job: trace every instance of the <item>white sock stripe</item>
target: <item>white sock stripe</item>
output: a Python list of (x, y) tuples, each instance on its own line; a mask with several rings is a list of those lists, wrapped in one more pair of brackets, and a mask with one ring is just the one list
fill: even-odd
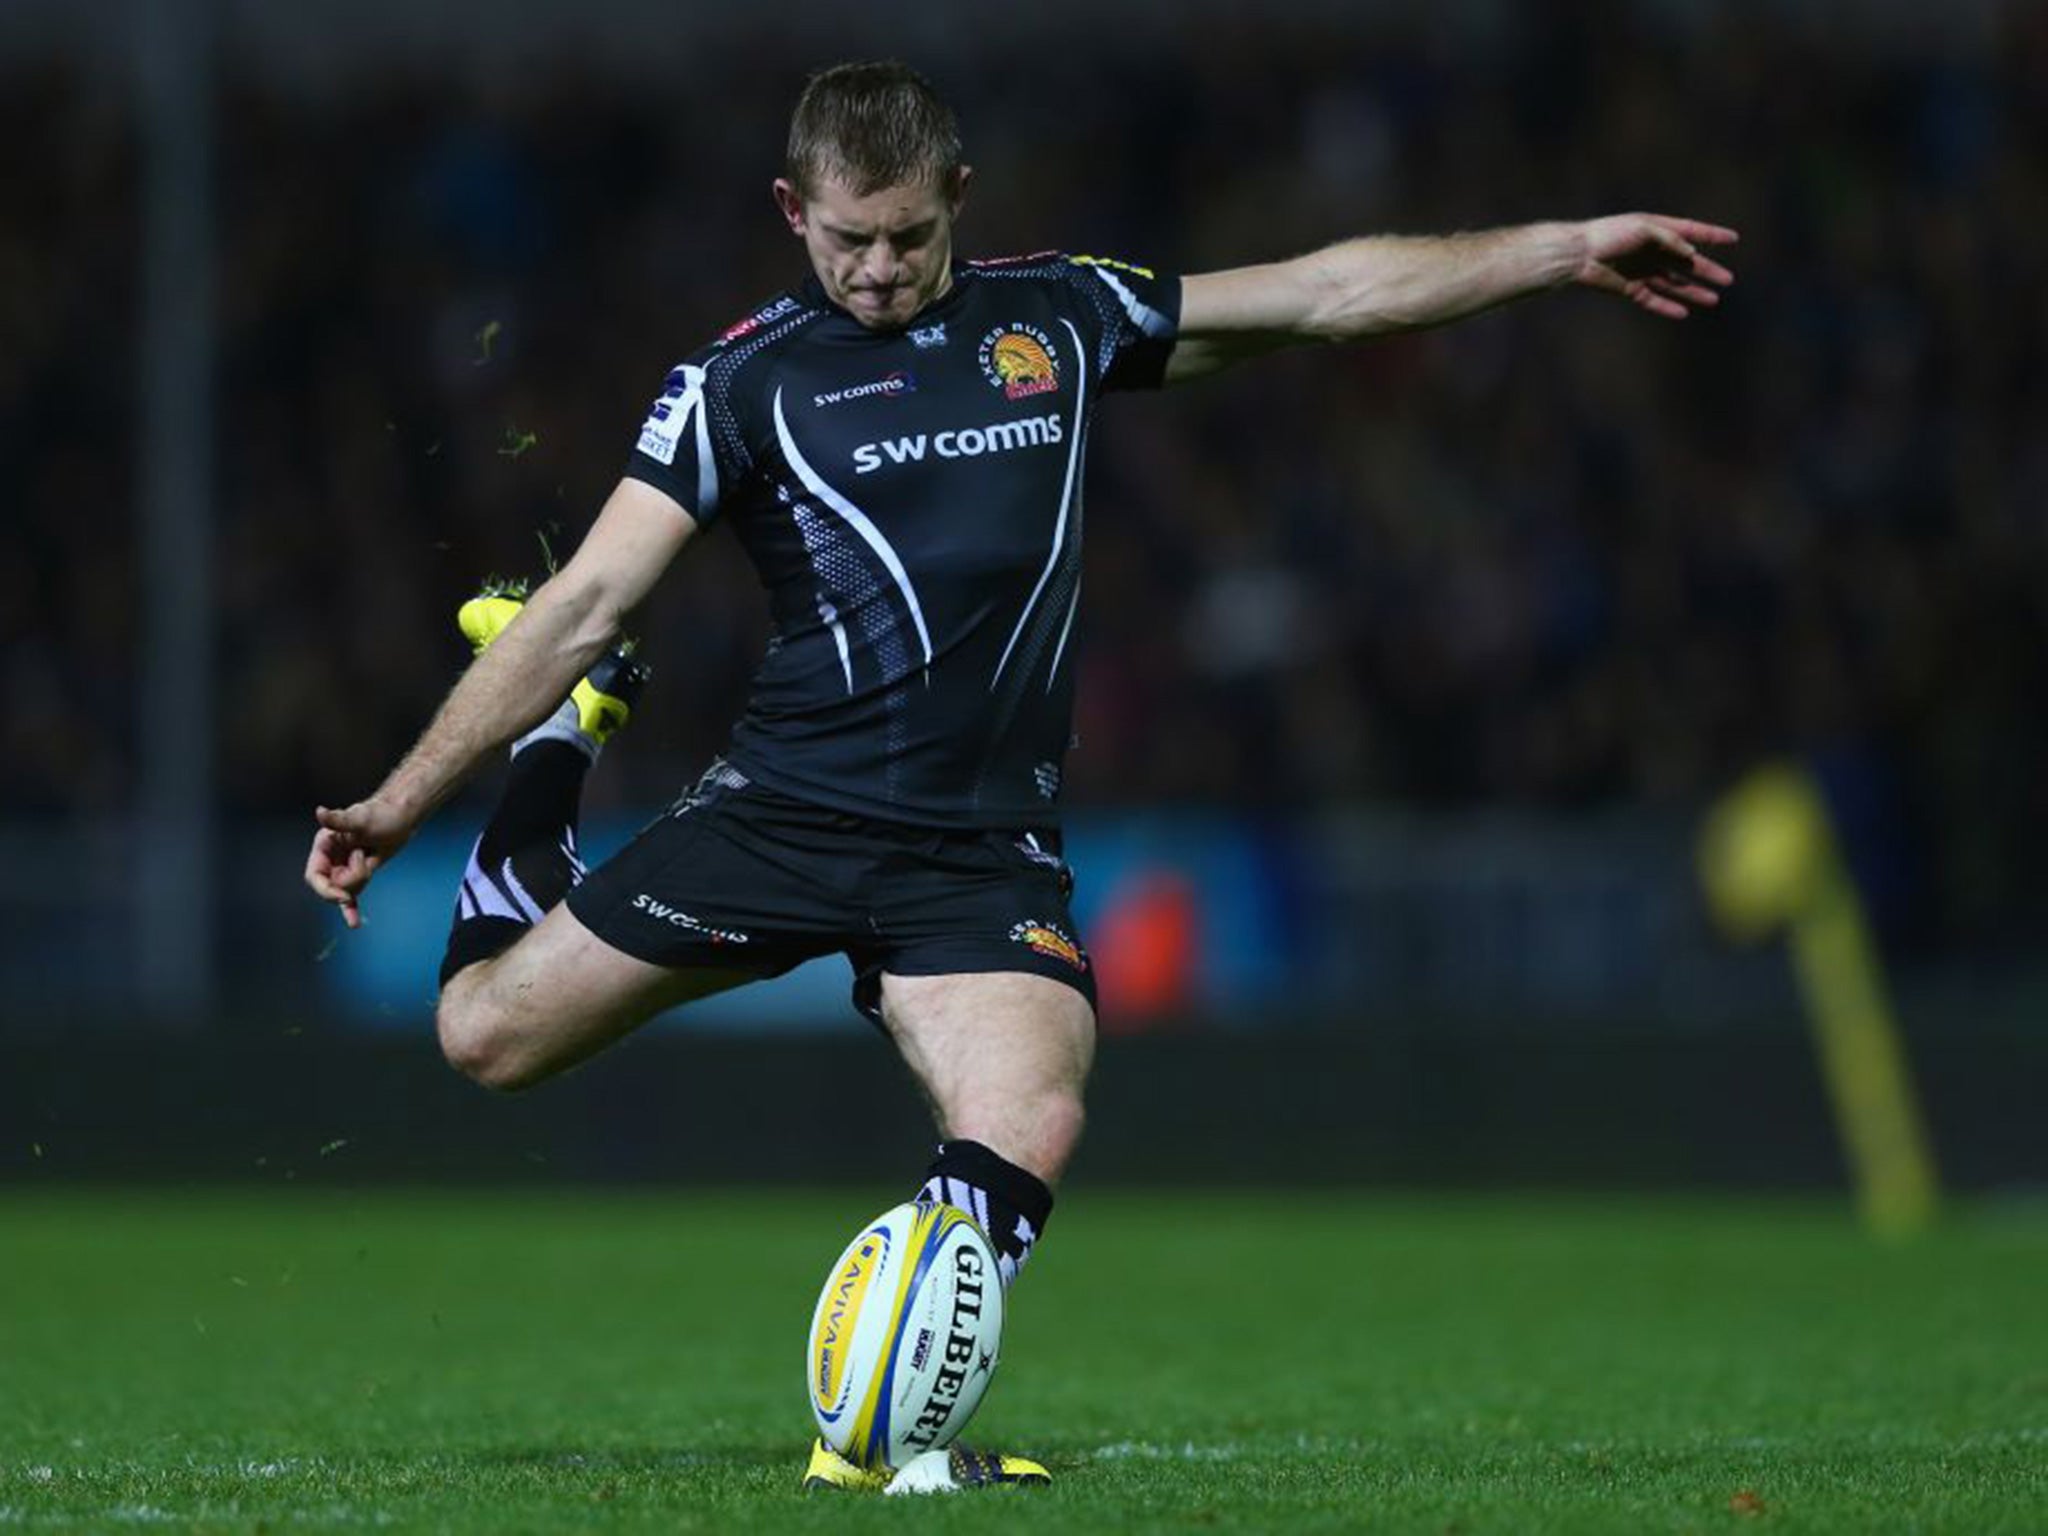
[(1037, 1233), (1032, 1223), (1019, 1213), (1011, 1230), (999, 1234), (992, 1227), (992, 1200), (987, 1190), (968, 1181), (941, 1175), (930, 1175), (921, 1188), (917, 1198), (950, 1205), (963, 1210), (975, 1220), (997, 1250), (1002, 1283), (1007, 1288), (1014, 1280), (1033, 1250)]
[(525, 889), (514, 872), (512, 861), (508, 856), (501, 865), (502, 880), (500, 886), (519, 908), (524, 920), (531, 924), (538, 924), (544, 916), (544, 911)]
[(496, 874), (480, 867), (473, 854), (470, 868), (465, 877), (477, 902), (479, 915), (506, 918), (529, 926), (532, 921), (521, 908), (511, 892), (504, 887)]
[(470, 887), (477, 909), (476, 916), (502, 917), (525, 924), (527, 920), (506, 895), (500, 891), (488, 874), (479, 870), (477, 879)]
[[(943, 1181), (944, 1191), (940, 1197), (944, 1203), (952, 1205), (968, 1213), (989, 1237), (993, 1244), (999, 1236), (991, 1229), (991, 1212), (988, 1194), (978, 1186), (961, 1179), (947, 1178)], [(937, 1178), (932, 1183), (941, 1183)]]

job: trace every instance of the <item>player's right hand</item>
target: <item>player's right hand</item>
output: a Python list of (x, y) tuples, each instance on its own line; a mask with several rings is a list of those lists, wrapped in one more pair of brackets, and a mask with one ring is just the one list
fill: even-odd
[(314, 814), (318, 824), (303, 876), (315, 894), (340, 906), (345, 921), (351, 929), (362, 926), (360, 896), (377, 870), (400, 850), (413, 831), (408, 819), (374, 798), (339, 810), (319, 807)]

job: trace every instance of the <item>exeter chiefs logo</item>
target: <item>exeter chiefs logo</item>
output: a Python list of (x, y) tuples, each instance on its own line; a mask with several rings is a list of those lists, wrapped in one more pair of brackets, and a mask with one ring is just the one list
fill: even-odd
[(990, 384), (1003, 390), (1006, 398), (1014, 400), (1058, 389), (1059, 369), (1049, 337), (1041, 330), (1027, 324), (1013, 324), (992, 329), (981, 341), (977, 358)]
[(1062, 960), (1076, 970), (1086, 972), (1089, 962), (1085, 952), (1075, 940), (1053, 925), (1033, 920), (1019, 923), (1010, 930), (1010, 938), (1031, 948), (1037, 953)]

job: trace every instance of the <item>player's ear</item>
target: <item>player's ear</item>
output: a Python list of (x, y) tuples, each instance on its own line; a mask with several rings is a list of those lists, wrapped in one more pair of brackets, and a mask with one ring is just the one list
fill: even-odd
[(772, 185), (774, 198), (791, 232), (801, 236), (805, 228), (804, 204), (802, 196), (794, 184), (785, 178), (777, 178)]
[(965, 204), (968, 185), (972, 175), (972, 166), (963, 164), (955, 169), (947, 197), (951, 217), (957, 219)]

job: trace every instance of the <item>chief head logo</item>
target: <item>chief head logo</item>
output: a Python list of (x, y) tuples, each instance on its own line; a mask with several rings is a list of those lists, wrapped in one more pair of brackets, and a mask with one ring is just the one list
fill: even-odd
[(977, 357), (990, 384), (1001, 389), (1007, 398), (1013, 400), (1056, 390), (1059, 385), (1059, 368), (1049, 337), (1035, 327), (1023, 324), (996, 327), (983, 338)]
[(1086, 953), (1075, 940), (1054, 924), (1028, 919), (1014, 926), (1010, 932), (1011, 940), (1025, 945), (1040, 954), (1061, 960), (1076, 970), (1086, 972), (1089, 963)]

